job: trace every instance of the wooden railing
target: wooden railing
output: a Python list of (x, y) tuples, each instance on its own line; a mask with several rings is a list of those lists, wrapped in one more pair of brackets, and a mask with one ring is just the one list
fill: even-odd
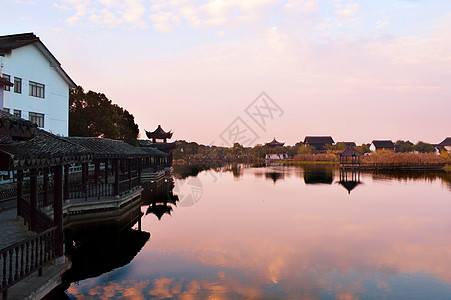
[(7, 299), (7, 294), (8, 288), (38, 270), (38, 276), (42, 276), (42, 268), (48, 263), (54, 260), (56, 256), (55, 242), (57, 226), (48, 229), (34, 236), (8, 247), (4, 249), (0, 250), (0, 274), (1, 278), (0, 285), (3, 299)]
[(425, 170), (428, 169), (439, 169), (445, 166), (445, 163), (360, 163), (360, 168), (367, 169), (397, 169), (402, 170), (402, 169), (406, 170), (421, 169)]
[(99, 183), (97, 184), (89, 184), (84, 187), (82, 184), (69, 184), (69, 199), (86, 198), (93, 197), (114, 196), (114, 183)]
[(35, 218), (36, 219), (32, 220), (32, 208), (29, 202), (25, 199), (21, 199), (21, 201), (18, 201), (18, 215), (22, 217), (25, 221), (27, 223), (34, 226), (34, 228), (30, 228), (34, 231), (38, 232), (43, 232), (49, 228), (53, 227), (54, 223), (52, 219), (45, 213), (38, 208), (37, 207), (34, 211)]

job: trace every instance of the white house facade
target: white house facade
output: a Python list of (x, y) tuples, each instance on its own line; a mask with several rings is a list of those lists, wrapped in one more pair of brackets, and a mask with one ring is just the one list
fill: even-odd
[(14, 85), (0, 84), (0, 108), (12, 114), (36, 123), (40, 127), (57, 135), (68, 136), (69, 126), (69, 88), (77, 86), (65, 72), (58, 61), (37, 37), (31, 33), (4, 36), (0, 36), (0, 74), (4, 82), (8, 81)]

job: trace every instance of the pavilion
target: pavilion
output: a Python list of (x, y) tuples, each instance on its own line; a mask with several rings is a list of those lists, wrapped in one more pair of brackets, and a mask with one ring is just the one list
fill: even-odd
[(284, 146), (285, 143), (283, 142), (278, 142), (275, 137), (271, 142), (266, 143), (265, 146), (269, 147), (271, 149), (277, 147), (281, 146), (280, 147)]
[(363, 154), (356, 150), (352, 145), (348, 145), (343, 151), (339, 153), (340, 161), (340, 168), (349, 168), (360, 167), (360, 158)]

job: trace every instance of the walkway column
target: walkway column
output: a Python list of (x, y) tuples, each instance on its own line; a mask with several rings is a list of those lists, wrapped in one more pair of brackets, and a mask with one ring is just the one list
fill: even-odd
[(119, 195), (119, 171), (120, 173), (119, 161), (118, 159), (114, 159), (113, 161), (114, 169), (114, 174), (115, 178), (114, 181), (114, 195)]
[(108, 158), (105, 162), (105, 183), (108, 183), (109, 168), (108, 163), (109, 165), (109, 161)]
[(131, 190), (132, 188), (132, 170), (131, 161), (133, 160), (129, 159), (127, 160), (128, 176), (128, 189)]
[(20, 210), (21, 204), (23, 201), (23, 170), (17, 170), (17, 213), (18, 217), (20, 214)]
[(48, 168), (44, 168), (43, 181), (44, 196), (43, 197), (43, 206), (47, 206), (48, 205), (49, 191), (49, 178), (48, 173), (49, 175), (49, 170)]
[(64, 166), (60, 165), (53, 168), (54, 172), (54, 202), (53, 206), (54, 210), (54, 225), (57, 227), (55, 241), (55, 247), (56, 257), (60, 257), (63, 256), (63, 211), (62, 207), (63, 199), (63, 167)]
[(38, 194), (37, 187), (37, 169), (30, 169), (30, 201), (31, 213), (30, 211), (31, 217), (31, 229), (32, 231), (36, 230), (36, 219), (37, 199)]
[(65, 200), (69, 199), (69, 173), (70, 165), (65, 165), (64, 168), (64, 192), (63, 199)]
[(137, 168), (138, 182), (140, 185), (141, 181), (142, 167), (142, 160), (140, 159), (138, 159), (137, 164)]
[(98, 183), (98, 179), (100, 171), (100, 163), (99, 161), (95, 161), (94, 164), (95, 164), (94, 177), (94, 182), (97, 186)]

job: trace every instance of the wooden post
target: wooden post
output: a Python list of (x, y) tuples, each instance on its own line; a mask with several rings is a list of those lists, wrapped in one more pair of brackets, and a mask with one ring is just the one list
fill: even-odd
[(108, 158), (105, 162), (105, 183), (108, 183), (109, 168), (108, 163), (109, 165), (109, 161)]
[(100, 163), (99, 161), (95, 161), (94, 164), (95, 164), (94, 177), (94, 182), (97, 186), (98, 183), (98, 179), (100, 171)]
[(114, 182), (114, 195), (119, 195), (119, 174), (120, 170), (119, 165), (119, 161), (118, 159), (114, 159), (113, 161), (114, 167), (114, 173), (115, 177)]
[(69, 173), (70, 165), (65, 165), (64, 168), (64, 195), (63, 199), (65, 200), (69, 199)]
[(49, 175), (48, 177), (49, 172), (48, 168), (44, 168), (43, 181), (44, 196), (43, 199), (43, 206), (47, 206), (48, 205), (49, 191)]
[(37, 181), (37, 169), (31, 169), (30, 172), (30, 201), (31, 213), (30, 211), (31, 217), (31, 230), (34, 231), (36, 230), (36, 219), (37, 199), (38, 192)]
[(131, 190), (132, 188), (132, 170), (131, 161), (133, 160), (129, 159), (127, 161), (128, 177), (128, 189)]
[(142, 160), (140, 159), (138, 159), (137, 164), (137, 171), (139, 185), (141, 182), (142, 166)]
[(19, 210), (21, 205), (20, 204), (23, 200), (23, 170), (17, 170), (17, 213), (18, 217), (20, 215)]
[(55, 247), (56, 257), (63, 256), (63, 210), (62, 206), (63, 202), (63, 165), (58, 165), (53, 168), (54, 172), (54, 202), (53, 206), (54, 210), (54, 225), (57, 227), (55, 241)]

